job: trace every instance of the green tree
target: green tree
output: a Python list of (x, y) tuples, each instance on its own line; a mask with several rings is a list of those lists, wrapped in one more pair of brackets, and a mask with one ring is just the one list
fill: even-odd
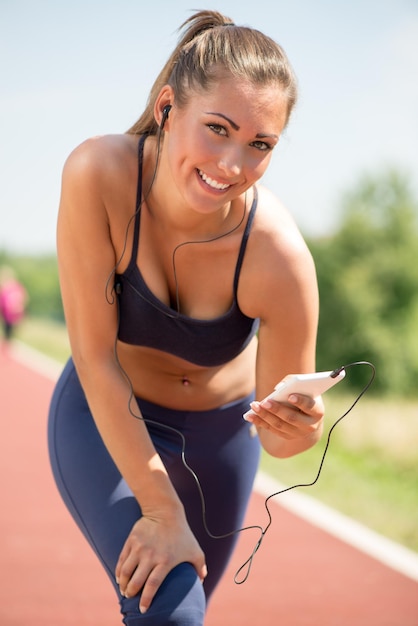
[[(318, 338), (318, 367), (325, 368), (359, 360), (370, 360), (376, 367), (377, 375), (373, 389), (381, 393), (418, 395), (418, 257), (418, 206), (406, 178), (392, 169), (374, 177), (366, 176), (360, 180), (357, 186), (343, 196), (343, 215), (340, 229), (334, 236), (309, 242), (316, 262), (321, 299), (321, 311)], [(363, 384), (369, 375), (365, 369), (357, 368), (350, 371), (350, 378), (355, 386)]]

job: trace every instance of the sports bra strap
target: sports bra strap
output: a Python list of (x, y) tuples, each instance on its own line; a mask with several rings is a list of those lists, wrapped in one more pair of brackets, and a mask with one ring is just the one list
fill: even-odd
[(247, 243), (251, 229), (257, 206), (258, 194), (256, 186), (254, 184), (253, 189), (254, 196), (252, 204), (242, 239), (238, 257), (235, 271), (233, 287), (233, 291), (235, 299), (237, 299), (237, 291), (239, 278), (242, 264), (246, 248)]
[(138, 251), (140, 223), (140, 215), (142, 199), (142, 175), (143, 155), (144, 145), (146, 137), (146, 133), (140, 137), (138, 148), (138, 168), (137, 189), (135, 210), (134, 233), (131, 260), (136, 266)]

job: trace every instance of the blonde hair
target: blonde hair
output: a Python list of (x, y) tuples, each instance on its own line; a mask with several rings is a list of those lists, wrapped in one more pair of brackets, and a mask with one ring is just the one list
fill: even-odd
[(287, 121), (296, 102), (297, 96), (297, 80), (285, 52), (274, 40), (255, 29), (235, 25), (231, 19), (218, 12), (206, 10), (198, 12), (183, 23), (179, 30), (183, 32), (175, 49), (160, 73), (151, 89), (145, 110), (139, 119), (127, 132), (131, 134), (157, 134), (158, 125), (154, 117), (154, 106), (161, 89), (166, 85), (170, 85), (173, 89), (176, 106), (184, 106), (194, 89), (206, 90), (223, 75), (227, 73), (258, 85), (279, 84), (287, 98)]

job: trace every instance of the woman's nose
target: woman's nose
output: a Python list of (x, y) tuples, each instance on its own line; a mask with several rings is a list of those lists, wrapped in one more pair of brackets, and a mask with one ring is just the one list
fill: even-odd
[(238, 148), (231, 148), (224, 151), (220, 157), (218, 163), (219, 169), (225, 173), (229, 177), (237, 176), (241, 173), (243, 165), (243, 159), (242, 150)]

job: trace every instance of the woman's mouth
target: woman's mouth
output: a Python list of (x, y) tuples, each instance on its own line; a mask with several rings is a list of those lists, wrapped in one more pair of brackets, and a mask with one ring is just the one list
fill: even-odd
[(231, 185), (219, 182), (214, 179), (213, 179), (206, 174), (201, 170), (198, 170), (199, 175), (202, 180), (209, 186), (214, 189), (223, 191), (229, 188)]

